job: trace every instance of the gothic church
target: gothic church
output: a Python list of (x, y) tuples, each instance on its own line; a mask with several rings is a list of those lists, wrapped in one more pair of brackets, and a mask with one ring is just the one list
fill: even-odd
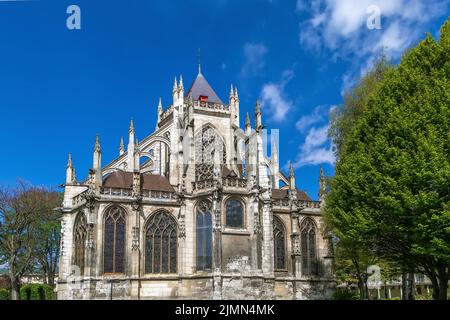
[(62, 216), (62, 238), (57, 291), (59, 299), (322, 299), (330, 297), (335, 285), (332, 269), (333, 259), (331, 240), (321, 232), (321, 206), (323, 202), (324, 178), (321, 170), (319, 180), (319, 201), (314, 201), (304, 192), (296, 188), (292, 166), (288, 177), (279, 170), (277, 140), (271, 139), (270, 156), (267, 155), (267, 133), (263, 127), (260, 105), (256, 102), (253, 127), (247, 112), (244, 129), (240, 128), (239, 99), (237, 89), (231, 87), (228, 103), (221, 101), (200, 70), (189, 89), (185, 90), (182, 78), (173, 85), (173, 101), (166, 109), (159, 100), (156, 128), (153, 133), (141, 141), (135, 140), (135, 128), (131, 120), (127, 149), (122, 138), (117, 158), (103, 166), (100, 141), (97, 137), (93, 153), (93, 165), (86, 180), (77, 182), (71, 154), (68, 159)]

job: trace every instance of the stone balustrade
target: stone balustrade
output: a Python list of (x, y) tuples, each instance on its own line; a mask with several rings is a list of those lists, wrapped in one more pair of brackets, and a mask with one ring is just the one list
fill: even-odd
[[(175, 193), (161, 191), (143, 190), (141, 194), (143, 199), (156, 200), (176, 200)], [(102, 196), (118, 198), (131, 198), (133, 195), (132, 189), (107, 188), (102, 188), (100, 192)]]
[(73, 196), (72, 202), (72, 206), (75, 207), (76, 207), (80, 205), (85, 203), (86, 201), (84, 197), (85, 193), (86, 195), (87, 190), (79, 194), (74, 197)]
[(213, 111), (219, 112), (223, 112), (227, 113), (231, 110), (229, 110), (229, 106), (223, 104), (206, 101), (194, 101), (194, 108), (202, 110)]
[[(298, 205), (305, 207), (303, 208), (312, 209), (319, 209), (320, 207), (320, 203), (319, 201), (315, 201), (299, 200), (298, 203)], [(276, 207), (284, 208), (288, 208), (290, 207), (289, 200), (287, 199), (278, 199), (273, 201), (273, 206)]]

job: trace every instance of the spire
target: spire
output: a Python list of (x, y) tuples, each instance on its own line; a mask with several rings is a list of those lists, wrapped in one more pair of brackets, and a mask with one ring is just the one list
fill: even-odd
[(262, 124), (261, 113), (260, 103), (259, 100), (256, 100), (255, 113), (255, 130), (258, 131), (262, 128)]
[(93, 168), (96, 172), (100, 172), (100, 178), (101, 176), (101, 152), (100, 139), (98, 134), (96, 137), (95, 147), (94, 145), (93, 164)]
[(260, 107), (260, 103), (258, 99), (256, 101), (255, 110), (255, 114), (260, 114), (261, 112)]
[(290, 161), (290, 166), (289, 177), (290, 185), (289, 183), (290, 190), (295, 190), (295, 180), (294, 169), (292, 164)]
[(135, 141), (133, 153), (134, 162), (134, 166), (133, 170), (134, 172), (138, 172), (140, 169), (140, 152), (139, 145), (139, 141), (136, 137)]
[(132, 134), (136, 133), (135, 132), (134, 127), (134, 123), (132, 118), (130, 121), (129, 133)]
[(177, 92), (178, 90), (177, 78), (175, 76), (173, 88), (173, 93)]
[(324, 196), (326, 192), (325, 179), (323, 168), (321, 166), (320, 170), (319, 179), (319, 199), (320, 199)]
[(120, 140), (119, 153), (121, 155), (123, 155), (124, 151), (124, 142), (123, 135)]
[(236, 86), (235, 88), (234, 97), (237, 99), (235, 100), (239, 100), (238, 94), (238, 90)]
[(72, 153), (69, 153), (68, 157), (67, 168), (71, 168), (73, 167), (72, 158)]
[(183, 79), (181, 74), (180, 76), (179, 89), (182, 90), (183, 90), (184, 86), (183, 85)]
[(199, 47), (198, 52), (198, 56), (197, 54), (198, 62), (198, 75), (201, 75), (201, 52)]
[(72, 153), (69, 153), (68, 160), (66, 168), (66, 184), (70, 184), (75, 183), (76, 180), (75, 175), (75, 171), (73, 167), (72, 157)]
[(162, 100), (160, 96), (159, 98), (158, 105), (158, 115), (162, 114), (163, 110), (162, 104)]
[(98, 134), (96, 137), (96, 140), (94, 148), (94, 152), (101, 152), (100, 139)]
[(247, 111), (246, 115), (245, 128), (245, 134), (246, 136), (250, 136), (251, 130), (251, 126), (249, 113)]
[(135, 147), (135, 131), (134, 126), (133, 119), (131, 119), (129, 133), (127, 151), (127, 171), (133, 172), (134, 171), (135, 163), (134, 155)]
[(229, 96), (231, 100), (232, 97), (234, 97), (234, 93), (233, 84), (231, 84), (230, 92)]

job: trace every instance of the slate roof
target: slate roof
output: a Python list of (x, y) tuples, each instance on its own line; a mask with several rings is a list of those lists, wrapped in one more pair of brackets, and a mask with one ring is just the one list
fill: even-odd
[[(132, 189), (133, 183), (133, 172), (127, 172), (120, 170), (118, 170), (106, 176), (103, 180), (103, 187), (109, 188), (113, 188)], [(171, 185), (166, 177), (159, 175), (145, 174), (141, 174), (141, 189), (144, 190), (160, 191), (171, 192), (175, 192), (174, 188)]]
[[(275, 199), (283, 199), (288, 198), (288, 190), (286, 189), (273, 189), (272, 192), (272, 198)], [(297, 189), (297, 199), (303, 201), (312, 201), (312, 199), (303, 191), (301, 191)]]
[(200, 95), (201, 96), (206, 96), (208, 97), (208, 101), (211, 102), (223, 104), (223, 103), (209, 84), (205, 77), (199, 72), (196, 78), (189, 89), (186, 95), (187, 97), (191, 92), (194, 100), (199, 100)]

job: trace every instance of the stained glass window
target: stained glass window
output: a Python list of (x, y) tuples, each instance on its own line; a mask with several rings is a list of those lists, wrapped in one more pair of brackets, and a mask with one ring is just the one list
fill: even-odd
[(317, 259), (316, 252), (316, 228), (314, 223), (309, 217), (303, 220), (301, 227), (301, 242), (302, 264), (302, 274), (307, 275), (317, 275), (318, 271)]
[(177, 226), (175, 220), (169, 215), (171, 214), (161, 211), (154, 214), (149, 221), (146, 228), (145, 245), (145, 273), (177, 273)]
[(196, 226), (196, 232), (197, 270), (201, 271), (210, 270), (212, 269), (212, 226), (211, 203), (208, 201), (202, 201), (197, 209)]
[[(208, 180), (213, 178), (214, 164), (226, 164), (226, 150), (224, 142), (218, 133), (211, 126), (204, 126), (200, 133), (196, 134), (194, 139), (195, 147), (195, 167), (196, 181)], [(220, 163), (215, 163), (216, 160)]]
[(125, 235), (126, 231), (125, 216), (124, 210), (118, 207), (111, 207), (105, 216), (104, 231), (104, 273), (124, 273), (125, 255)]
[(285, 256), (285, 230), (282, 221), (278, 217), (274, 216), (273, 220), (274, 250), (274, 258), (275, 270), (282, 270), (286, 269)]
[(74, 242), (75, 246), (74, 255), (74, 264), (78, 267), (80, 271), (80, 275), (84, 275), (85, 259), (85, 251), (87, 235), (87, 222), (84, 213), (79, 213), (76, 220), (74, 227)]
[(244, 226), (244, 222), (243, 207), (240, 201), (234, 199), (232, 200), (227, 201), (226, 206), (226, 226), (232, 228), (243, 228)]

